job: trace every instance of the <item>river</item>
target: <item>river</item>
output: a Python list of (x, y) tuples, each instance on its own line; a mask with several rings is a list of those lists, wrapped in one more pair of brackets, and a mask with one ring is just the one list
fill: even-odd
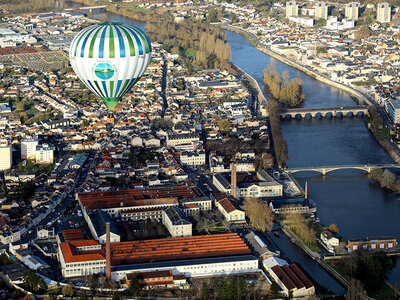
[[(336, 171), (326, 176), (321, 176), (316, 173), (309, 172), (296, 174), (297, 180), (304, 186), (307, 180), (309, 196), (317, 203), (317, 214), (322, 224), (327, 225), (331, 223), (337, 224), (340, 230), (340, 235), (347, 239), (378, 235), (391, 235), (400, 239), (400, 202), (394, 193), (381, 189), (377, 184), (370, 181), (366, 175), (358, 171)], [(383, 164), (393, 162), (367, 129), (362, 117), (342, 117), (342, 118), (287, 120), (282, 121), (283, 134), (288, 144), (289, 156), (288, 167), (327, 166), (331, 165), (366, 164), (370, 163)], [(227, 39), (231, 46), (232, 62), (254, 77), (263, 89), (262, 73), (264, 68), (269, 64), (273, 64), (280, 73), (288, 69), (291, 77), (298, 77), (303, 81), (306, 100), (303, 107), (346, 106), (356, 105), (354, 100), (345, 92), (317, 80), (259, 51), (243, 36), (233, 32), (226, 31)], [(389, 277), (389, 281), (400, 281), (400, 268), (398, 263), (393, 272)], [(298, 260), (295, 254), (299, 249), (291, 249), (293, 245), (285, 243), (281, 245), (284, 250), (290, 249), (292, 255), (291, 259)], [(314, 269), (314, 274), (306, 264), (305, 268), (317, 281), (319, 276)], [(324, 286), (324, 281), (319, 281)], [(279, 243), (278, 239), (274, 240)]]
[[(307, 180), (309, 195), (317, 204), (317, 214), (323, 224), (336, 223), (340, 230), (340, 235), (347, 239), (376, 235), (392, 235), (400, 239), (400, 202), (395, 194), (381, 189), (377, 184), (370, 182), (365, 174), (355, 171), (336, 171), (328, 176), (319, 176), (315, 173), (301, 173), (295, 176), (303, 186)], [(303, 120), (287, 120), (282, 122), (283, 133), (288, 143), (289, 151), (288, 167), (299, 167), (325, 165), (384, 163), (392, 163), (391, 158), (386, 154), (366, 128), (361, 117), (345, 117), (338, 118)], [(232, 62), (254, 77), (263, 89), (262, 71), (269, 64), (274, 64), (277, 71), (289, 70), (290, 77), (299, 77), (303, 82), (306, 96), (305, 107), (348, 106), (356, 104), (352, 98), (345, 92), (320, 82), (309, 76), (274, 59), (256, 49), (246, 38), (236, 33), (226, 31), (227, 39), (231, 46)], [(274, 241), (285, 253), (290, 260), (299, 262), (308, 273), (321, 285), (339, 294), (344, 294), (344, 289), (315, 262), (307, 256), (296, 246), (283, 236), (279, 238), (272, 236)], [(107, 17), (113, 21), (129, 23), (145, 29), (145, 22), (136, 22), (113, 13), (107, 13)], [(396, 268), (389, 277), (389, 281), (400, 281), (400, 267), (398, 263)], [(99, 19), (105, 10), (95, 9), (92, 15)], [(77, 7), (82, 5), (67, 0), (64, 7)]]

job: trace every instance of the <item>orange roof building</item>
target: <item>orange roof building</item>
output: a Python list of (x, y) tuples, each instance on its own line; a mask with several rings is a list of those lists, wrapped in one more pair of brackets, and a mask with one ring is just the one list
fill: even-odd
[[(171, 187), (145, 188), (139, 189), (121, 190), (113, 191), (97, 192), (79, 193), (77, 197), (84, 215), (90, 210), (100, 209), (108, 213), (113, 217), (120, 217), (136, 219), (145, 219), (135, 213), (148, 209), (154, 210), (158, 208), (164, 208), (172, 206), (181, 206), (189, 204), (197, 204), (201, 210), (210, 210), (212, 207), (212, 200), (205, 197), (197, 187), (181, 186), (175, 186)], [(127, 214), (128, 210), (133, 213)], [(155, 219), (160, 216), (154, 216)]]
[[(258, 260), (251, 255), (250, 249), (238, 234), (219, 234), (217, 235), (210, 235), (135, 241), (111, 243), (111, 264), (114, 278), (123, 279), (126, 274), (141, 271), (143, 267), (152, 269), (152, 264), (159, 264), (168, 265), (168, 269), (172, 269), (170, 265), (171, 261), (179, 261), (179, 264), (186, 266), (195, 260), (199, 263), (206, 263), (208, 259), (217, 259), (222, 262), (226, 258), (236, 257), (235, 261), (240, 261), (240, 257), (246, 257), (245, 261), (252, 261), (248, 266), (252, 269), (258, 268)], [(64, 277), (69, 277), (90, 275), (94, 273), (104, 273), (105, 269), (105, 258), (106, 244), (101, 244), (94, 240), (80, 240), (63, 242), (59, 244), (59, 256), (62, 269), (62, 273)]]

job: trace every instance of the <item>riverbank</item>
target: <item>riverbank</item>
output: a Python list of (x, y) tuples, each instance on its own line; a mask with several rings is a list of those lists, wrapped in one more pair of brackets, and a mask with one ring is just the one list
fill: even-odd
[[(319, 74), (312, 70), (291, 59), (285, 57), (271, 50), (266, 48), (263, 44), (259, 42), (255, 35), (244, 30), (240, 28), (223, 23), (221, 24), (221, 28), (235, 32), (240, 34), (246, 37), (255, 47), (257, 49), (267, 55), (272, 57), (277, 60), (289, 66), (301, 71), (311, 77), (326, 84), (333, 86), (342, 90), (350, 94), (359, 104), (363, 104), (374, 105), (368, 97), (368, 96), (357, 90), (351, 87), (338, 82), (334, 81), (323, 75)], [(377, 133), (371, 131), (371, 132), (381, 147), (385, 150), (395, 163), (400, 163), (400, 155), (399, 150), (393, 147), (398, 147), (389, 143), (385, 140), (380, 137)], [(267, 112), (261, 109), (261, 111), (263, 116), (267, 116)], [(262, 103), (259, 102), (260, 108), (262, 108)]]
[(269, 49), (267, 49), (265, 45), (259, 42), (255, 35), (237, 27), (222, 23), (221, 28), (235, 32), (240, 34), (244, 36), (260, 51), (288, 65), (305, 73), (309, 76), (315, 78), (315, 79), (345, 91), (352, 95), (352, 96), (356, 98), (359, 104), (364, 104), (372, 105), (372, 104), (368, 97), (359, 91), (353, 88), (338, 82), (332, 80), (326, 77), (311, 70), (297, 62), (291, 59), (285, 57)]

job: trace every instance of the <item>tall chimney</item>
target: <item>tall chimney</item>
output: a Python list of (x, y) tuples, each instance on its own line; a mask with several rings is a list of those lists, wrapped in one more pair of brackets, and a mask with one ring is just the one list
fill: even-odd
[(308, 195), (307, 180), (305, 183), (305, 193), (304, 196), (305, 194), (305, 199), (307, 199)]
[(111, 257), (110, 240), (110, 224), (108, 221), (106, 224), (106, 275), (107, 279), (111, 280), (111, 260), (110, 255)]
[(235, 198), (236, 198), (236, 194), (237, 180), (236, 171), (236, 167), (235, 163), (231, 163), (231, 195)]

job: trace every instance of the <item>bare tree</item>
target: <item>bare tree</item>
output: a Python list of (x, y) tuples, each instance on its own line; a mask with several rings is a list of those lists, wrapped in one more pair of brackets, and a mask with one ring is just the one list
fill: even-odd
[[(287, 209), (285, 213), (284, 214), (285, 218), (285, 222), (289, 227), (290, 228), (307, 243), (309, 244), (313, 244), (314, 243), (316, 238), (316, 234), (314, 230), (308, 226), (308, 223), (304, 216), (300, 213), (295, 212), (291, 209)], [(288, 206), (287, 208), (292, 208), (292, 206)]]
[(265, 231), (271, 231), (273, 223), (273, 215), (272, 211), (269, 206), (257, 198), (251, 197), (245, 199), (244, 204), (244, 208), (245, 212), (250, 219), (250, 223), (256, 230)]
[(385, 188), (390, 188), (395, 185), (396, 178), (395, 174), (387, 169), (385, 169), (382, 176), (381, 186)]
[(346, 300), (362, 300), (367, 299), (366, 294), (363, 288), (362, 283), (358, 280), (353, 278), (350, 280), (350, 284), (348, 290), (347, 288)]

